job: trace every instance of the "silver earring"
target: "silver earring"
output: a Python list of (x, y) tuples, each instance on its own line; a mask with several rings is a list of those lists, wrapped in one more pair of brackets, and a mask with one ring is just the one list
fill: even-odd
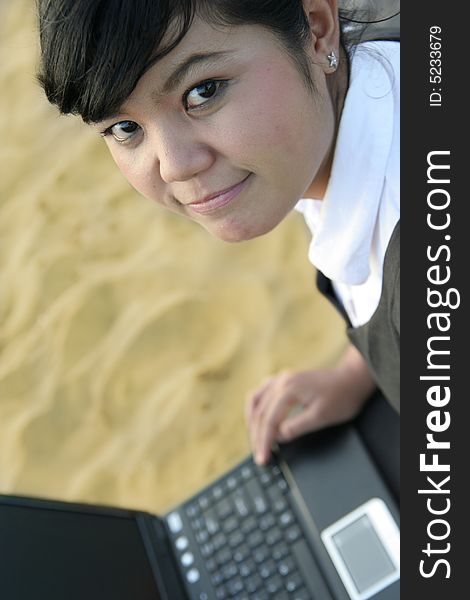
[(333, 69), (335, 71), (338, 65), (338, 61), (334, 51), (332, 50), (328, 56), (327, 57), (327, 58), (329, 62), (329, 67)]

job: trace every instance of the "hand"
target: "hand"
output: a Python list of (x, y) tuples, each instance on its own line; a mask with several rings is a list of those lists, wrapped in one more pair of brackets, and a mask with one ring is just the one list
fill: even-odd
[[(255, 461), (259, 464), (265, 464), (269, 459), (273, 441), (286, 441), (291, 440), (305, 433), (350, 420), (358, 413), (374, 388), (374, 384), (363, 358), (354, 346), (350, 345), (337, 366), (331, 369), (304, 371), (300, 372), (288, 371), (270, 378), (249, 397), (246, 408), (246, 414)], [(296, 406), (304, 409), (299, 413), (289, 417), (289, 412)]]

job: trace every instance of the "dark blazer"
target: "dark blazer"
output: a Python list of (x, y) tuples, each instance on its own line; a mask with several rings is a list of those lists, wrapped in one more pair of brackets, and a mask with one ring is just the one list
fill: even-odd
[(358, 349), (364, 357), (377, 384), (378, 389), (354, 423), (357, 428), (376, 463), (397, 499), (399, 495), (399, 464), (400, 456), (399, 447), (400, 437), (399, 418), (400, 394), (400, 222), (398, 222), (392, 234), (385, 256), (384, 263), (382, 292), (378, 307), (369, 322), (357, 328), (353, 328), (343, 307), (336, 297), (330, 280), (320, 272), (317, 273), (317, 287), (334, 305), (344, 317), (348, 325), (347, 333), (350, 340)]

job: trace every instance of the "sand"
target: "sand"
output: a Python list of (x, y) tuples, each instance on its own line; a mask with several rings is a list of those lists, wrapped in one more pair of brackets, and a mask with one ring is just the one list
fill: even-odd
[(100, 138), (75, 118), (61, 117), (48, 105), (34, 79), (37, 56), (34, 5), (30, 0), (1, 2), (0, 66), (2, 132), (0, 194), (0, 492), (104, 503), (161, 512), (183, 499), (250, 452), (243, 412), (246, 395), (268, 375), (287, 368), (312, 368), (332, 364), (344, 345), (343, 323), (315, 290), (313, 267), (307, 262), (308, 233), (299, 215), (293, 214), (271, 234), (244, 244), (228, 245), (213, 239), (197, 225), (165, 212), (136, 194), (118, 173)]

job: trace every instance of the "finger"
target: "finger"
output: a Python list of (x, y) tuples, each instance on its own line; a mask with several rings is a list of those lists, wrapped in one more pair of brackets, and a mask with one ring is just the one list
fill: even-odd
[(247, 422), (252, 450), (256, 460), (256, 455), (258, 443), (258, 433), (260, 420), (262, 420), (262, 416), (266, 409), (266, 407), (269, 403), (270, 394), (269, 391), (275, 378), (271, 376), (249, 399), (247, 405)]
[(281, 392), (277, 391), (278, 396), (271, 396), (270, 400), (266, 408), (259, 421), (255, 442), (256, 460), (262, 464), (266, 463), (270, 457), (272, 445), (278, 435), (279, 427), (282, 422), (285, 418), (289, 410), (297, 401), (296, 396), (293, 394), (285, 391)]
[(249, 425), (251, 444), (255, 461), (260, 465), (262, 461), (260, 455), (260, 432), (262, 428), (262, 424), (264, 420), (264, 416), (269, 408), (269, 406), (273, 399), (273, 395), (275, 388), (274, 386), (267, 386), (262, 394), (258, 399), (255, 407), (252, 413)]
[(273, 381), (274, 377), (269, 377), (261, 386), (249, 395), (247, 400), (245, 404), (245, 417), (249, 425), (259, 406), (261, 398), (265, 392), (269, 387)]

